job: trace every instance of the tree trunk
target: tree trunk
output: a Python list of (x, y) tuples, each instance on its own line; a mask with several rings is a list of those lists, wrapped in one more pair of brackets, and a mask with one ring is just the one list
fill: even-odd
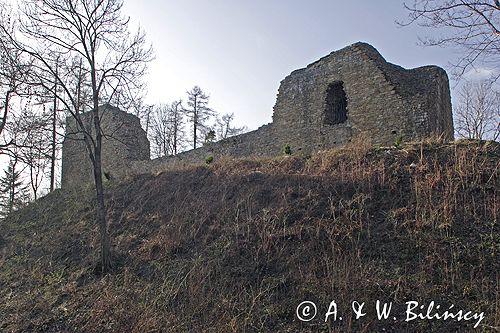
[(193, 119), (194, 145), (194, 149), (196, 149), (197, 143), (197, 124), (198, 122), (197, 115), (198, 110), (197, 109), (197, 101), (196, 97), (195, 97), (193, 105)]
[(90, 141), (86, 136), (84, 137), (86, 142), (93, 168), (97, 205), (97, 222), (99, 226), (100, 233), (101, 271), (104, 276), (112, 269), (110, 239), (107, 227), (106, 212), (104, 198), (104, 191), (102, 177), (102, 134), (100, 128), (100, 117), (96, 107), (94, 111), (95, 145), (92, 145)]
[(175, 116), (175, 123), (173, 133), (173, 154), (174, 156), (177, 155), (177, 133), (178, 129), (177, 128), (177, 116)]
[[(101, 246), (101, 269), (103, 275), (107, 274), (111, 268), (111, 260), (110, 241), (107, 226), (105, 211), (104, 193), (102, 179), (101, 156), (101, 152), (99, 147), (95, 152), (94, 174), (95, 182), (96, 193), (97, 203), (97, 218), (100, 230)], [(100, 147), (100, 142), (96, 145)]]
[[(52, 136), (51, 157), (50, 180), (50, 192), (54, 191), (55, 187), (55, 175), (56, 153), (56, 142), (57, 138), (56, 134), (57, 124), (57, 80), (55, 80), (54, 95), (53, 105), (52, 122)], [(58, 68), (56, 64), (56, 76), (57, 78)]]
[(93, 107), (95, 138), (93, 169), (94, 169), (94, 175), (97, 204), (97, 220), (100, 229), (101, 247), (101, 267), (103, 276), (111, 270), (111, 258), (110, 241), (107, 226), (105, 211), (104, 194), (102, 178), (102, 134), (100, 121), (102, 116), (99, 113), (99, 99), (97, 86), (96, 73), (94, 66), (96, 60), (92, 58), (91, 67), (91, 74), (93, 97)]
[(195, 121), (194, 123), (194, 149), (198, 148), (197, 147), (197, 125)]
[(13, 164), (12, 165), (12, 173), (10, 190), (9, 197), (8, 210), (8, 214), (12, 214), (14, 207), (15, 196), (16, 190), (16, 171), (17, 161), (17, 157), (16, 157)]

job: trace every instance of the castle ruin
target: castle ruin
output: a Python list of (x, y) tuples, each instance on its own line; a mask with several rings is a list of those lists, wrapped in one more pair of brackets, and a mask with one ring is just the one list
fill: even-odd
[[(131, 114), (124, 112), (113, 106), (107, 104), (100, 107), (101, 119), (101, 126), (103, 134), (102, 151), (102, 167), (105, 178), (122, 178), (128, 174), (133, 161), (150, 161), (150, 145), (145, 132), (141, 127), (139, 118)], [(66, 135), (63, 143), (62, 160), (62, 188), (74, 187), (79, 185), (93, 182), (93, 168), (84, 141), (83, 134), (78, 130), (75, 119), (69, 115), (66, 120)], [(87, 132), (93, 132), (93, 113), (89, 112), (81, 115)]]
[[(165, 164), (203, 162), (208, 155), (216, 158), (223, 155), (238, 156), (258, 155), (265, 156), (281, 155), (284, 145), (289, 145), (293, 153), (308, 154), (321, 150), (344, 145), (359, 135), (370, 139), (374, 145), (391, 146), (400, 136), (405, 141), (416, 140), (435, 135), (453, 139), (453, 125), (449, 84), (446, 72), (438, 66), (426, 66), (408, 70), (387, 62), (373, 46), (359, 42), (332, 53), (301, 69), (294, 71), (281, 82), (274, 110), (272, 122), (255, 130), (170, 157), (149, 160), (149, 145), (144, 132), (140, 130), (139, 120), (133, 116), (112, 108), (111, 120), (129, 124), (124, 131), (115, 131), (115, 136), (123, 135), (119, 144), (113, 143), (109, 153), (103, 156), (104, 169), (125, 170), (130, 173), (146, 172)], [(75, 140), (67, 138), (63, 146), (63, 187), (75, 181), (74, 170), (67, 165), (84, 165), (87, 154), (77, 152)]]

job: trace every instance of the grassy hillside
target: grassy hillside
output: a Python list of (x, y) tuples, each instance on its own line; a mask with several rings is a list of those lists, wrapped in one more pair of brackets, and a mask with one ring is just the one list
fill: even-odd
[[(373, 149), (361, 143), (341, 150), (323, 152), (310, 157), (280, 157), (273, 159), (222, 159), (211, 164), (169, 170), (157, 175), (142, 175), (123, 183), (107, 186), (107, 201), (115, 264), (114, 273), (104, 277), (98, 275), (98, 229), (94, 222), (93, 193), (89, 190), (73, 193), (56, 191), (0, 222), (0, 332), (458, 332), (498, 332), (500, 325), (499, 288), (500, 237), (498, 221), (500, 202), (500, 145), (495, 143), (462, 142), (453, 144), (429, 143), (409, 145), (399, 149)], [(472, 329), (477, 320), (405, 320), (408, 301), (416, 301), (427, 306), (432, 301), (441, 307), (437, 312), (465, 310), (485, 314), (477, 330)], [(302, 323), (296, 316), (296, 307), (305, 300), (316, 303), (318, 312), (316, 318)], [(389, 320), (377, 320), (375, 308), (376, 300), (394, 303)], [(366, 315), (356, 320), (350, 304), (354, 301), (364, 303)], [(333, 299), (338, 307), (338, 320), (323, 321)]]

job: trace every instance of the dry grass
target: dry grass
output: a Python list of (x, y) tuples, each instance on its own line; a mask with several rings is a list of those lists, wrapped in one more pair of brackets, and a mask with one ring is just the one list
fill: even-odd
[(471, 330), (471, 324), (448, 321), (388, 322), (376, 320), (372, 312), (363, 320), (354, 320), (352, 313), (343, 313), (344, 321), (325, 323), (319, 318), (309, 323), (300, 323), (295, 316), (295, 308), (302, 301), (311, 300), (319, 304), (322, 317), (333, 298), (345, 310), (352, 300), (373, 302), (377, 299), (394, 302), (397, 312), (407, 300), (434, 301), (461, 308), (485, 312), (486, 318), (479, 331), (496, 331), (500, 325), (498, 282), (500, 236), (498, 226), (500, 149), (498, 144), (464, 142), (453, 144), (437, 141), (410, 144), (398, 149), (371, 149), (369, 142), (362, 140), (343, 149), (321, 152), (309, 158), (286, 156), (270, 159), (219, 159), (209, 166), (192, 166), (139, 177), (109, 190), (107, 198), (115, 258), (115, 273), (104, 278), (95, 275), (97, 236), (92, 220), (92, 207), (89, 201), (59, 193), (46, 198), (2, 222), (0, 286), (0, 331), (18, 332), (370, 332), (381, 330), (427, 332), (463, 332)]

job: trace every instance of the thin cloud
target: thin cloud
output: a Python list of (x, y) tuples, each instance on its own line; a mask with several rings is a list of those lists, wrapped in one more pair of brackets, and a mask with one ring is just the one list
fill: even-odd
[(464, 74), (464, 78), (468, 81), (473, 81), (486, 80), (491, 78), (500, 74), (499, 70), (497, 69), (485, 67), (477, 67), (479, 68), (474, 68), (470, 70)]

